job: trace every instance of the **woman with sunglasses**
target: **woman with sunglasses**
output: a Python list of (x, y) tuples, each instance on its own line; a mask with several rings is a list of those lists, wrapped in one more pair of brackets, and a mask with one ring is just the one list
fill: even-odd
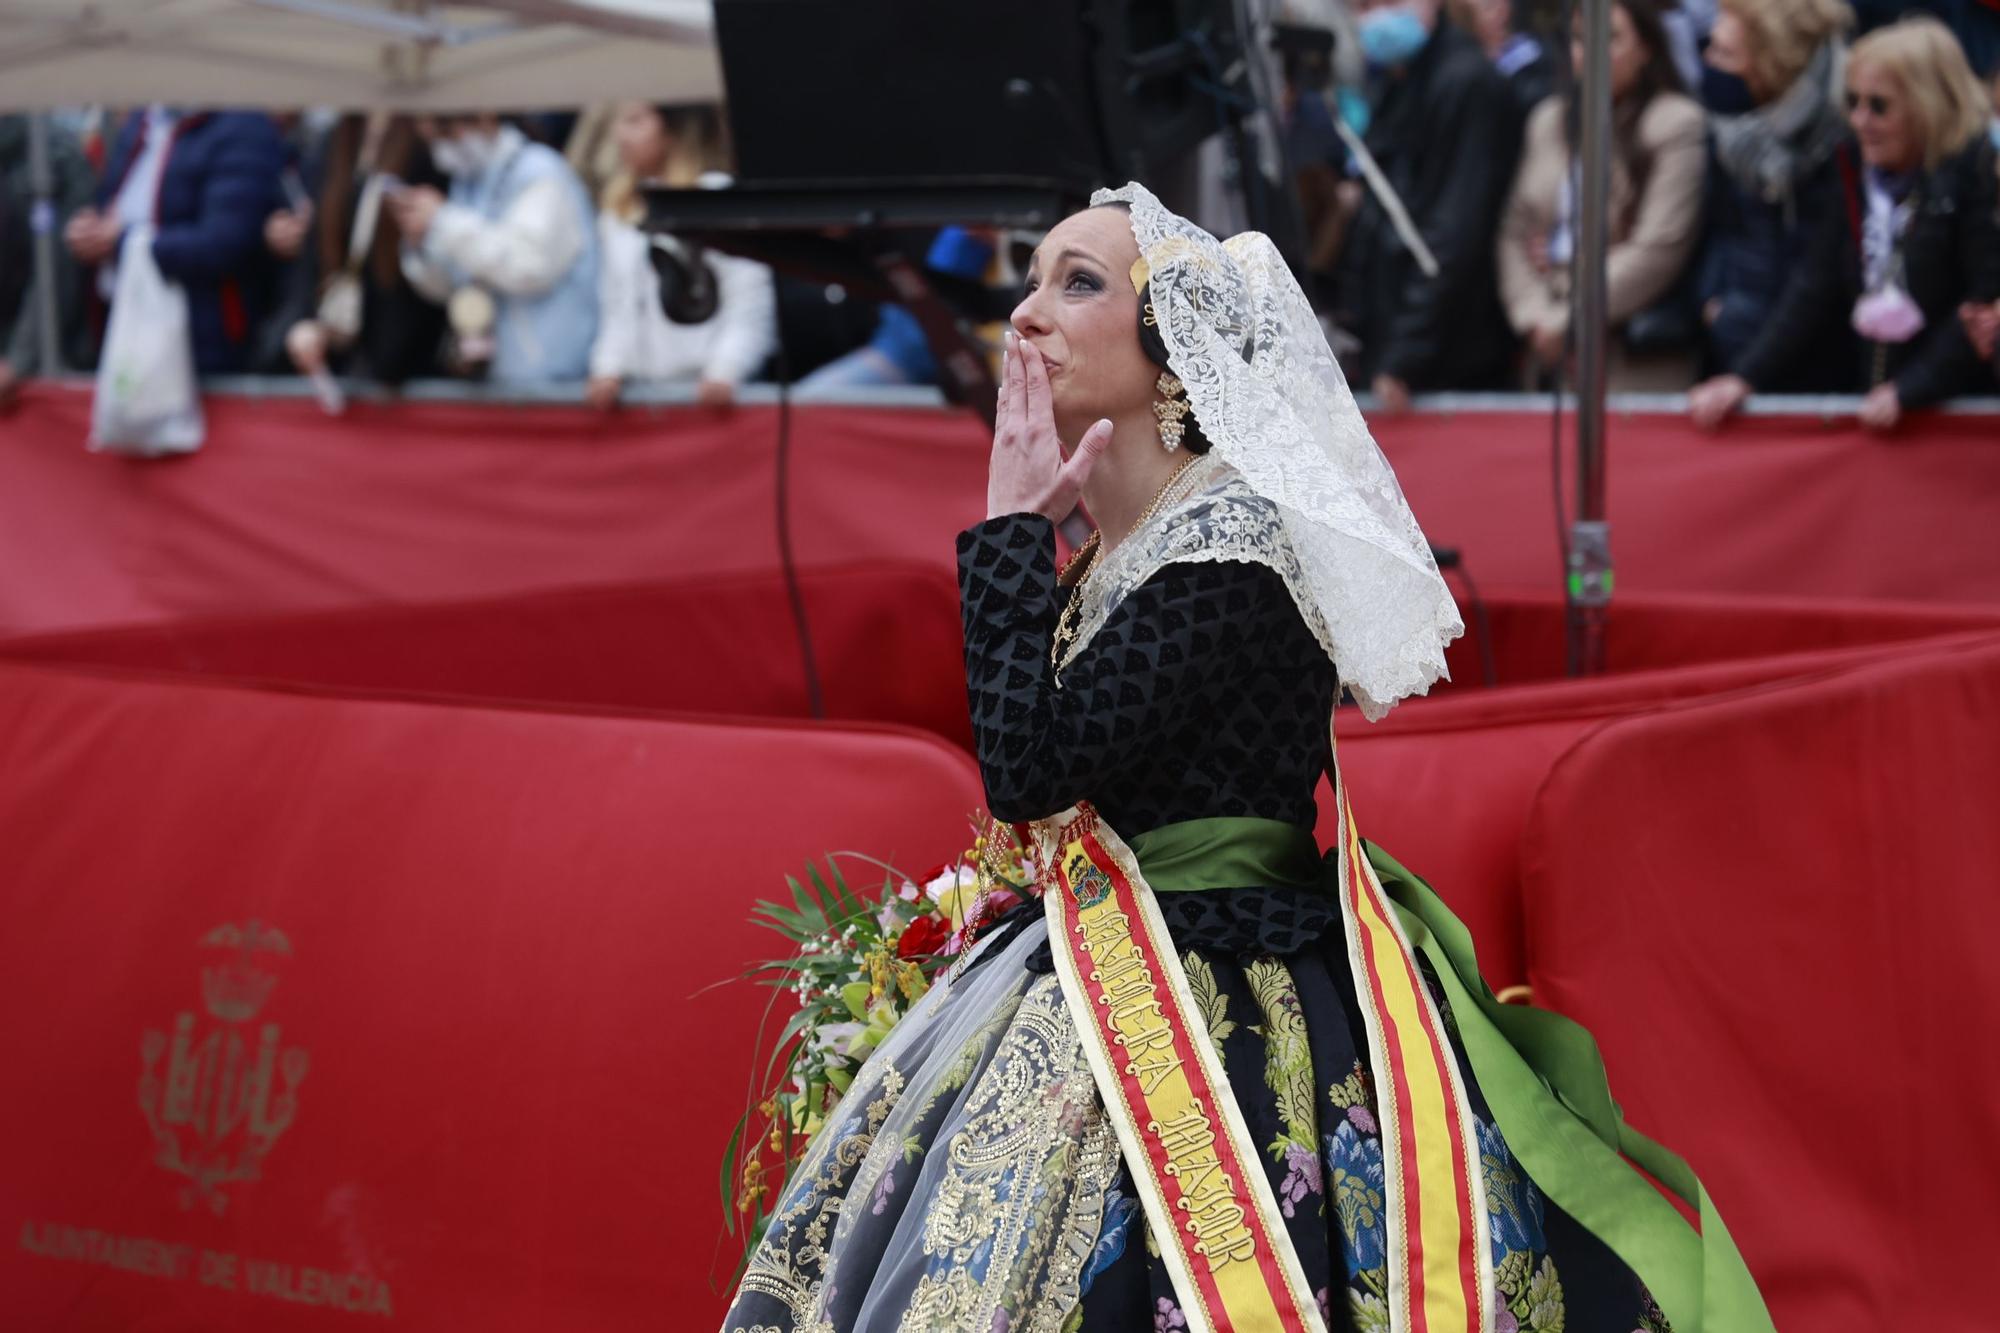
[(1954, 35), (1934, 18), (1912, 17), (1873, 32), (1856, 44), (1847, 62), (1845, 99), (1854, 138), (1836, 152), (1844, 205), (1820, 227), (1804, 260), (1813, 282), (1794, 285), (1773, 315), (1765, 334), (1736, 370), (1698, 387), (1690, 398), (1698, 421), (1711, 426), (1796, 365), (1828, 326), (1852, 329), (1849, 358), (1842, 367), (1854, 389), (1866, 392), (1859, 418), (1870, 430), (1891, 430), (1906, 412), (1991, 385), (1991, 378), (1957, 313), (1963, 303), (1989, 302), (2000, 294), (2000, 221), (1996, 221), (1996, 169), (1985, 98)]

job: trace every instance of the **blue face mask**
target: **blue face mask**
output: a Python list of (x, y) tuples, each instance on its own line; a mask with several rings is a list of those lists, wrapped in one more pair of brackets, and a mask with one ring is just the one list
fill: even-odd
[(1360, 46), (1366, 61), (1373, 68), (1393, 68), (1405, 65), (1423, 49), (1430, 36), (1428, 28), (1414, 11), (1401, 6), (1374, 9), (1362, 16), (1357, 25)]
[(1989, 137), (1995, 149), (2000, 151), (2000, 117), (1989, 123)]
[(1747, 84), (1741, 77), (1703, 65), (1700, 93), (1703, 104), (1714, 114), (1729, 116), (1746, 114), (1755, 109), (1756, 104)]

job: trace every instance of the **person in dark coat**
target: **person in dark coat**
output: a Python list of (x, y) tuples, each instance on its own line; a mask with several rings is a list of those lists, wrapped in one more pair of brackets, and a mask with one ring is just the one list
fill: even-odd
[(1522, 121), (1514, 95), (1479, 45), (1440, 15), (1438, 0), (1363, 0), (1358, 32), (1372, 72), (1374, 110), (1365, 142), (1403, 205), (1436, 267), (1429, 275), (1374, 190), (1368, 191), (1345, 242), (1337, 288), (1336, 320), (1360, 339), (1359, 352), (1348, 358), (1349, 377), (1370, 385), (1385, 411), (1403, 410), (1412, 390), (1481, 389), (1505, 385), (1515, 344), (1499, 303), (1495, 271), (1495, 236), (1519, 150)]
[(1814, 351), (1828, 326), (1850, 331), (1842, 388), (1867, 394), (1858, 414), (1865, 427), (1893, 429), (1904, 412), (1991, 387), (1992, 378), (1959, 315), (1961, 306), (2000, 297), (2000, 191), (1983, 94), (1950, 30), (1926, 15), (1879, 29), (1855, 45), (1847, 64), (1847, 98), (1855, 139), (1835, 151), (1842, 202), (1818, 227), (1802, 263), (1817, 281), (1793, 285), (1735, 372), (1700, 385), (1690, 398), (1697, 423), (1712, 427), (1758, 390), (1781, 380), (1796, 361)]
[[(401, 236), (391, 210), (382, 204), (389, 190), (410, 186), (448, 187), (449, 179), (435, 166), (410, 117), (380, 112), (345, 114), (330, 133), (314, 176), (319, 185), (316, 210), (299, 261), (315, 275), (308, 299), (278, 313), (292, 316), (280, 339), (289, 368), (310, 374), (323, 369), (393, 385), (441, 373), (440, 354), (445, 334), (445, 311), (413, 289), (400, 267)], [(358, 327), (343, 330), (326, 322), (327, 295), (337, 286), (351, 282), (359, 293)]]
[(284, 202), (280, 177), (287, 156), (283, 140), (269, 116), (255, 112), (179, 113), (157, 106), (129, 117), (114, 141), (96, 208), (79, 212), (64, 231), (67, 244), (79, 261), (100, 266), (99, 291), (108, 301), (116, 289), (111, 277), (124, 233), (135, 224), (154, 227), (152, 254), (163, 275), (187, 290), (193, 358), (199, 374), (233, 373), (246, 368), (252, 333), (271, 298), (273, 266), (263, 246), (264, 221)]
[[(1832, 154), (1847, 133), (1838, 108), (1841, 35), (1853, 19), (1845, 0), (1724, 0), (1705, 56), (1709, 69), (1702, 90), (1712, 112), (1704, 237), (1694, 281), (1704, 337), (1702, 374), (1735, 373), (1790, 290), (1820, 277), (1799, 262), (1817, 225), (1840, 211), (1840, 185)], [(1842, 378), (1831, 369), (1845, 361), (1846, 334), (1838, 323), (1826, 329), (1815, 353), (1799, 358), (1770, 390), (1788, 392), (1838, 392)]]
[(1557, 70), (1555, 61), (1541, 40), (1523, 24), (1516, 0), (1447, 0), (1446, 12), (1453, 22), (1474, 38), (1509, 84), (1524, 120), (1532, 110), (1556, 91)]

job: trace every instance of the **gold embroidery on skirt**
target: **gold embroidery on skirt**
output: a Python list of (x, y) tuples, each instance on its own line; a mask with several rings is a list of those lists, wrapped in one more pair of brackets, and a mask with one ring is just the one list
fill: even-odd
[(866, 1067), (868, 1082), (849, 1091), (865, 1105), (864, 1132), (842, 1135), (824, 1132), (813, 1146), (799, 1169), (800, 1184), (791, 1190), (791, 1200), (774, 1216), (742, 1280), (738, 1298), (754, 1292), (784, 1303), (801, 1330), (816, 1329), (812, 1312), (824, 1279), (828, 1236), (840, 1212), (844, 1194), (837, 1187), (859, 1164), (904, 1090), (904, 1077), (889, 1061), (877, 1059)]
[(1027, 991), (990, 1066), (973, 1086), (964, 1128), (932, 1151), (944, 1153), (945, 1169), (924, 1207), (923, 1251), (932, 1259), (899, 1326), (906, 1330), (959, 1330), (987, 1333), (1002, 1310), (1021, 1333), (1057, 1333), (1080, 1298), (1080, 1279), (1102, 1222), (1106, 1192), (1116, 1177), (1119, 1158), (1114, 1132), (1104, 1115), (1056, 977), (1044, 975)]

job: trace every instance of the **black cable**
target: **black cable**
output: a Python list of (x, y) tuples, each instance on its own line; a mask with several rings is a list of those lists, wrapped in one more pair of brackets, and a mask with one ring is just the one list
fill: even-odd
[(1475, 641), (1479, 652), (1483, 681), (1486, 688), (1497, 687), (1497, 669), (1488, 612), (1469, 568), (1461, 558), (1456, 564), (1456, 571), (1465, 586), (1468, 604), (1474, 620)]
[(791, 447), (791, 380), (786, 355), (781, 345), (776, 357), (778, 388), (778, 433), (775, 462), (775, 507), (776, 531), (783, 575), (798, 638), (810, 715), (822, 720), (826, 715), (804, 596), (798, 573), (791, 539), (789, 515), (789, 467)]
[(1434, 562), (1441, 575), (1451, 571), (1461, 575), (1465, 588), (1466, 600), (1474, 620), (1474, 640), (1480, 656), (1483, 682), (1488, 689), (1497, 685), (1497, 670), (1493, 649), (1490, 622), (1483, 599), (1461, 553), (1457, 548), (1432, 546), (1430, 550)]

